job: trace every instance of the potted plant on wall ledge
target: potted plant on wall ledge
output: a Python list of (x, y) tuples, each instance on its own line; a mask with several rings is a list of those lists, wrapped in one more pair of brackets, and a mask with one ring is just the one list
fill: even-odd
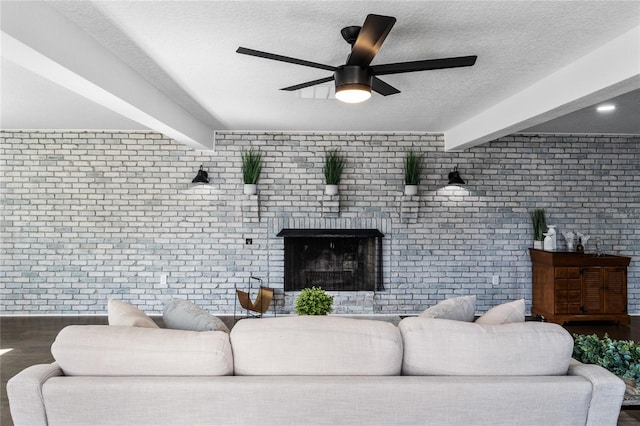
[(530, 213), (531, 218), (534, 232), (534, 249), (543, 249), (544, 234), (547, 227), (546, 223), (546, 219), (544, 209), (537, 209)]
[(261, 173), (262, 159), (262, 152), (251, 149), (250, 150), (242, 152), (242, 169), (244, 186), (243, 190), (245, 195), (255, 195), (257, 192), (257, 182)]
[(405, 185), (404, 194), (408, 196), (412, 196), (417, 195), (418, 183), (419, 185), (420, 177), (421, 164), (422, 156), (416, 154), (412, 151), (409, 151), (405, 157), (404, 163), (405, 181)]
[(341, 178), (341, 174), (345, 164), (345, 160), (339, 154), (338, 150), (330, 150), (325, 155), (325, 164), (323, 170), (325, 177), (325, 181), (326, 185), (325, 190), (325, 194), (330, 195), (336, 195), (338, 192), (338, 185)]

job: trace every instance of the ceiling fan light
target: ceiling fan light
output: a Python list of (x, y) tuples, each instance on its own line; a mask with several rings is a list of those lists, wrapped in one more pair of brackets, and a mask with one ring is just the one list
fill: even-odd
[(371, 97), (372, 75), (368, 67), (352, 66), (339, 66), (334, 73), (335, 89), (335, 95), (338, 100), (348, 103), (359, 103), (365, 101)]
[(602, 113), (603, 112), (610, 112), (615, 110), (616, 108), (617, 107), (613, 104), (602, 104), (597, 107), (597, 111)]
[(371, 97), (371, 91), (370, 87), (364, 85), (356, 84), (350, 85), (344, 85), (340, 87), (336, 88), (336, 92), (335, 97), (339, 100), (346, 103), (358, 103), (363, 102), (367, 100)]

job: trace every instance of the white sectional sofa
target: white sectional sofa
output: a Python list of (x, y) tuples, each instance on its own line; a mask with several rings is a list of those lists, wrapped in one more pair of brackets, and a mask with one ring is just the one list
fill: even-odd
[(61, 331), (52, 347), (55, 363), (29, 367), (11, 379), (7, 386), (12, 415), (16, 426), (57, 425), (387, 425), (616, 425), (625, 384), (602, 367), (572, 362), (572, 337), (556, 324), (529, 322), (495, 325), (416, 317), (403, 319), (397, 327), (387, 322), (327, 316), (323, 317), (287, 317), (241, 320), (229, 334), (221, 331), (202, 332), (115, 326), (70, 326)]

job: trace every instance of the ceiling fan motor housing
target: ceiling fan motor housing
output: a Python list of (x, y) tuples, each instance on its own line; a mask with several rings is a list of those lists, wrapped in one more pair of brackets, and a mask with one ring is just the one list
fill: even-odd
[(347, 86), (351, 89), (371, 90), (373, 76), (369, 67), (363, 67), (355, 65), (344, 65), (337, 68), (334, 74), (335, 86), (337, 92), (342, 86)]

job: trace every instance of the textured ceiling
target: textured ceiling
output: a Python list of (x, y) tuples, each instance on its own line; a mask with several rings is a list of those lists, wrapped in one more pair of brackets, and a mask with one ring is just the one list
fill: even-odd
[[(190, 114), (213, 129), (248, 130), (363, 131), (445, 131), (492, 107), (639, 25), (640, 2), (568, 1), (412, 1), (408, 2), (314, 1), (287, 2), (275, 1), (91, 1), (61, 2), (47, 4), (97, 41)], [(339, 33), (342, 26), (361, 25), (368, 12), (394, 16), (398, 20), (372, 64), (469, 55), (479, 56), (474, 67), (383, 76), (385, 81), (401, 90), (401, 94), (385, 97), (375, 94), (370, 101), (354, 106), (333, 100), (331, 83), (315, 92), (283, 92), (279, 88), (331, 75), (326, 71), (237, 54), (234, 50), (241, 46), (331, 65), (344, 64), (350, 49)], [(2, 128), (103, 128), (140, 129), (141, 125), (56, 86), (38, 76), (2, 60)], [(573, 113), (565, 123), (561, 118), (532, 127), (532, 131), (575, 132), (581, 130), (599, 132), (599, 127), (590, 119), (590, 127), (581, 127), (580, 113)], [(628, 118), (625, 124), (601, 126), (605, 133), (629, 133)], [(624, 101), (639, 114), (637, 90)]]

